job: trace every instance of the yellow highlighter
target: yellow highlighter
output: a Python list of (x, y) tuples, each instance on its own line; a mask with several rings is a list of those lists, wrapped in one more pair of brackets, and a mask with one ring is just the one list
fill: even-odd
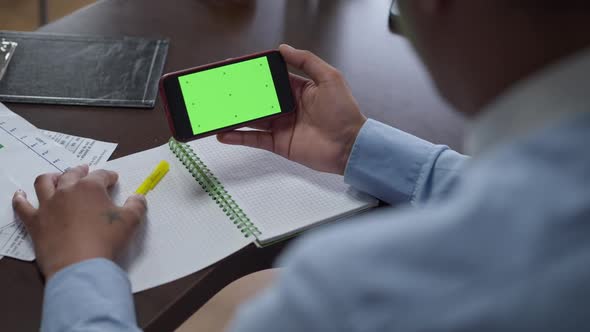
[(147, 193), (155, 188), (164, 176), (168, 173), (170, 166), (167, 161), (161, 161), (151, 174), (145, 179), (135, 192), (137, 194), (143, 195), (147, 195)]

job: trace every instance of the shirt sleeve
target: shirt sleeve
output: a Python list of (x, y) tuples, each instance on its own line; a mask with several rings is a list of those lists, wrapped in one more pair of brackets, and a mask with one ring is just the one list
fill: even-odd
[(130, 283), (125, 272), (114, 263), (105, 259), (92, 259), (75, 264), (64, 269), (55, 274), (47, 283), (45, 290), (41, 331), (49, 332), (78, 331), (141, 331), (137, 326)]
[(450, 192), (455, 185), (465, 162), (468, 158), (442, 145), (436, 145), (394, 128), (373, 120), (368, 120), (359, 133), (351, 152), (345, 173), (345, 181), (349, 184), (390, 204), (408, 203), (417, 204), (443, 197)]

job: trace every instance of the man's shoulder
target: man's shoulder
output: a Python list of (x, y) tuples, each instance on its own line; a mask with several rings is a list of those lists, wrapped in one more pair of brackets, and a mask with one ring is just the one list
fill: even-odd
[(590, 153), (587, 153), (587, 146), (590, 141), (590, 111), (566, 117), (562, 120), (553, 122), (538, 130), (525, 134), (506, 144), (500, 144), (479, 158), (474, 158), (474, 170), (487, 170), (491, 167), (499, 168), (499, 164), (511, 161), (511, 163), (501, 168), (508, 168), (512, 165), (517, 166), (525, 166), (534, 171), (543, 171), (545, 167), (553, 167), (557, 166), (561, 168), (573, 166), (587, 166), (590, 161)]
[[(590, 198), (590, 179), (587, 175), (590, 170), (590, 154), (587, 146), (590, 141), (590, 111), (556, 122), (542, 129), (521, 137), (509, 144), (501, 145), (478, 158), (474, 158), (466, 169), (461, 180), (462, 185), (454, 199), (461, 199), (460, 195), (469, 196), (490, 203), (496, 202), (506, 207), (515, 205), (515, 209), (504, 211), (510, 213), (516, 210), (524, 210), (526, 206), (537, 211), (558, 208), (560, 203), (577, 202), (581, 205), (588, 205)], [(573, 204), (565, 204), (571, 209)], [(553, 199), (553, 204), (546, 204)]]
[[(444, 315), (470, 310), (470, 303), (488, 298), (487, 309), (480, 312), (480, 317), (504, 314), (521, 315), (522, 320), (535, 319), (527, 316), (521, 294), (533, 295), (535, 287), (552, 287), (551, 295), (554, 302), (571, 309), (576, 303), (563, 297), (574, 285), (581, 286), (581, 279), (570, 280), (570, 284), (552, 282), (555, 265), (561, 263), (562, 271), (576, 273), (577, 261), (561, 262), (557, 256), (547, 255), (547, 250), (559, 247), (561, 254), (581, 257), (579, 250), (587, 240), (575, 234), (583, 234), (587, 221), (580, 217), (590, 206), (590, 177), (583, 177), (590, 168), (590, 158), (582, 147), (590, 140), (590, 132), (579, 124), (584, 121), (590, 122), (590, 117), (583, 117), (578, 120), (550, 128), (495, 151), (471, 164), (453, 194), (447, 199), (419, 208), (383, 208), (326, 228), (300, 240), (293, 250), (283, 259), (283, 263), (292, 267), (290, 281), (313, 288), (322, 294), (322, 301), (354, 316), (356, 324), (372, 324), (380, 322), (389, 328), (408, 328), (406, 316), (431, 310), (442, 320)], [(552, 304), (538, 303), (538, 310), (548, 310)], [(454, 326), (474, 323), (465, 321)], [(520, 283), (526, 277), (528, 284)], [(453, 302), (454, 306), (441, 306)], [(397, 315), (391, 318), (392, 309)]]
[[(586, 176), (590, 170), (590, 155), (586, 146), (590, 140), (590, 112), (523, 138), (513, 144), (501, 147), (480, 159), (476, 158), (469, 163), (456, 188), (448, 198), (418, 207), (382, 208), (330, 225), (299, 241), (298, 247), (303, 256), (313, 253), (320, 258), (334, 254), (328, 248), (337, 247), (336, 251), (344, 250), (363, 253), (360, 246), (379, 248), (380, 240), (385, 244), (406, 243), (406, 239), (416, 236), (441, 234), (455, 227), (468, 231), (470, 225), (490, 222), (493, 228), (504, 222), (530, 222), (542, 227), (543, 215), (552, 220), (570, 217), (563, 209), (584, 209), (590, 206), (590, 177)], [(551, 209), (560, 211), (546, 215)]]

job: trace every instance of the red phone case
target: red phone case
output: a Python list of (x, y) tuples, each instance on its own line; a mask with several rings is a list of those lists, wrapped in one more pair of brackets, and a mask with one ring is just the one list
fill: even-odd
[(162, 99), (168, 124), (174, 138), (179, 141), (186, 142), (210, 136), (244, 127), (248, 125), (271, 120), (288, 114), (290, 113), (281, 113), (258, 120), (254, 120), (250, 122), (229, 127), (209, 132), (209, 133), (197, 135), (191, 138), (185, 139), (178, 137), (175, 128), (164, 87), (164, 81), (171, 77), (175, 77), (191, 73), (197, 71), (203, 71), (210, 68), (242, 61), (251, 58), (261, 57), (279, 50), (269, 50), (266, 51), (229, 59), (195, 67), (174, 72), (168, 73), (162, 76), (159, 82), (159, 93)]

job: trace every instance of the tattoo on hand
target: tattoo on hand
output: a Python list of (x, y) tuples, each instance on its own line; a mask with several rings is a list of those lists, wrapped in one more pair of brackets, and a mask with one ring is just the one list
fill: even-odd
[(122, 221), (121, 216), (119, 212), (115, 210), (111, 210), (107, 211), (103, 214), (106, 218), (108, 223), (111, 224), (112, 224), (117, 221)]

